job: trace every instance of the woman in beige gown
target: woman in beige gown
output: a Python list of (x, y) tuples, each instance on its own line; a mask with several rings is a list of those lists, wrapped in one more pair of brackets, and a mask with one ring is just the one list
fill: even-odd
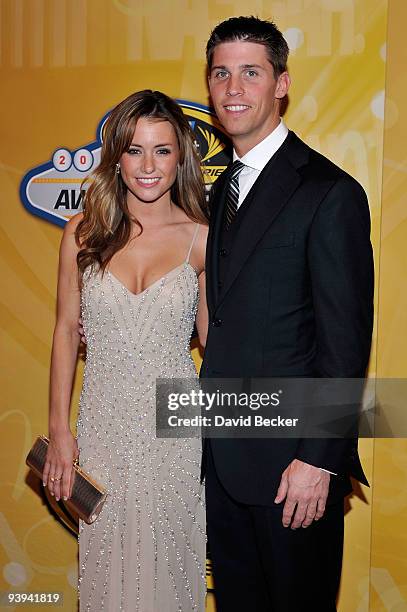
[[(114, 109), (105, 127), (101, 160), (85, 197), (85, 211), (67, 223), (61, 245), (58, 293), (58, 315), (54, 337), (51, 378), (50, 441), (44, 480), (56, 498), (68, 496), (72, 461), (79, 454), (80, 466), (106, 486), (109, 496), (97, 520), (91, 526), (80, 521), (79, 544), (79, 598), (81, 611), (203, 612), (205, 603), (205, 517), (202, 485), (200, 481), (201, 439), (157, 439), (155, 428), (155, 378), (196, 378), (196, 371), (188, 348), (195, 321), (203, 344), (205, 340), (207, 321), (204, 286), (204, 258), (207, 231), (203, 182), (192, 133), (179, 106), (163, 94), (147, 90), (130, 96)], [(78, 346), (77, 319), (81, 311), (87, 343), (87, 356), (77, 429), (77, 443), (69, 429), (69, 402)]]

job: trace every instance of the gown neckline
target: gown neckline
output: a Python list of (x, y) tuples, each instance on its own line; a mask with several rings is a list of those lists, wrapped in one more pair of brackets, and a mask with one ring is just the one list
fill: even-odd
[(180, 269), (185, 266), (190, 267), (194, 273), (196, 277), (198, 276), (197, 272), (193, 266), (187, 261), (185, 261), (173, 268), (168, 271), (163, 275), (140, 292), (136, 293), (132, 292), (118, 277), (109, 270), (107, 272), (115, 281), (125, 289), (127, 293), (136, 298), (144, 294), (154, 287), (164, 279), (165, 279), (172, 273)]

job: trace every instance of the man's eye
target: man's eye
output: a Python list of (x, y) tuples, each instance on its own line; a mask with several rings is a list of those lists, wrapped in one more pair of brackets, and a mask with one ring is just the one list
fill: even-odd
[(216, 71), (216, 75), (215, 73), (216, 78), (220, 78), (221, 79), (226, 78), (227, 74), (227, 72), (225, 71), (218, 71), (217, 73)]
[(249, 70), (245, 73), (250, 77), (258, 76), (257, 75), (258, 73), (254, 70)]

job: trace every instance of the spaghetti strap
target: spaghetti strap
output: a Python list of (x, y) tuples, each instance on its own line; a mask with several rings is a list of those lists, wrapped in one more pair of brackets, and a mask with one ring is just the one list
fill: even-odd
[(195, 242), (198, 232), (199, 228), (199, 224), (197, 223), (196, 222), (196, 226), (192, 240), (192, 241), (189, 248), (185, 262), (188, 263), (189, 263), (189, 261), (193, 246)]

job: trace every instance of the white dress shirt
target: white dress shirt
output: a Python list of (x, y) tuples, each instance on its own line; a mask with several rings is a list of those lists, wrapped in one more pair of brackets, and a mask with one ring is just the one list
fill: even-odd
[(288, 134), (288, 129), (281, 119), (279, 125), (264, 139), (240, 158), (234, 149), (233, 154), (233, 161), (240, 160), (246, 167), (241, 170), (239, 177), (239, 193), (238, 208), (240, 206), (263, 169), (285, 140)]

